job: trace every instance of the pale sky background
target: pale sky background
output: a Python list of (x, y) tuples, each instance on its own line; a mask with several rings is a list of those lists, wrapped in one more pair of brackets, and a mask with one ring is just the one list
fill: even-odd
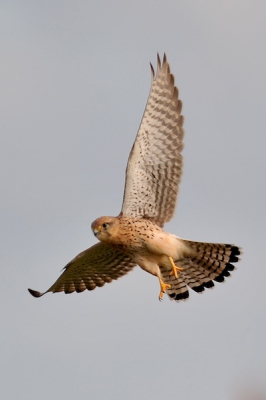
[[(18, 1), (10, 0), (0, 2), (1, 63), (0, 68), (1, 135), (0, 141), (1, 217), (1, 327), (0, 360), (1, 400), (88, 399), (138, 399), (257, 400), (265, 388), (266, 367), (265, 222), (266, 126), (265, 122), (266, 62), (266, 1), (206, 0), (103, 1), (65, 0)], [(191, 292), (189, 302), (175, 304), (165, 296), (163, 303), (158, 302), (159, 285), (157, 279), (137, 268), (121, 280), (82, 294), (48, 294), (40, 299), (32, 298), (26, 288), (44, 291), (55, 281), (64, 265), (80, 252), (96, 242), (89, 225), (100, 215), (118, 215), (121, 206), (126, 162), (139, 125), (148, 95), (151, 81), (149, 62), (156, 66), (156, 52), (166, 52), (184, 105), (185, 125), (185, 166), (176, 215), (165, 229), (190, 240), (236, 243), (244, 248), (242, 261), (230, 279), (201, 295)]]

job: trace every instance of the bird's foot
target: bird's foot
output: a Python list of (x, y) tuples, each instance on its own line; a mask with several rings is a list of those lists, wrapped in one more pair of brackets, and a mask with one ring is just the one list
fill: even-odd
[(174, 278), (178, 278), (178, 272), (182, 272), (184, 269), (179, 267), (175, 265), (172, 257), (169, 257), (169, 261), (170, 261), (172, 267), (172, 271), (170, 273), (171, 277), (173, 275), (176, 277)]
[(171, 288), (171, 285), (169, 284), (165, 284), (159, 276), (160, 287), (161, 291), (160, 289), (159, 300), (161, 301), (166, 290)]

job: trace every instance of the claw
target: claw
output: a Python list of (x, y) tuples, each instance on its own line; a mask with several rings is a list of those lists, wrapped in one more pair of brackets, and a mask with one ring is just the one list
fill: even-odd
[(184, 269), (179, 267), (175, 265), (172, 257), (168, 257), (172, 267), (172, 272), (171, 270), (170, 275), (174, 275), (176, 279), (177, 277), (178, 279), (178, 272), (182, 272)]
[(160, 288), (161, 288), (159, 296), (159, 300), (162, 301), (163, 296), (166, 290), (171, 288), (171, 285), (169, 284), (165, 284), (160, 277), (158, 277), (160, 284)]

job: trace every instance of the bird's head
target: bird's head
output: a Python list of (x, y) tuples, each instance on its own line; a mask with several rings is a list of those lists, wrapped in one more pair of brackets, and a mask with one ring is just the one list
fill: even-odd
[(99, 218), (92, 222), (91, 227), (94, 234), (100, 241), (109, 243), (112, 242), (118, 229), (119, 223), (119, 221), (117, 217), (113, 217), (105, 216)]

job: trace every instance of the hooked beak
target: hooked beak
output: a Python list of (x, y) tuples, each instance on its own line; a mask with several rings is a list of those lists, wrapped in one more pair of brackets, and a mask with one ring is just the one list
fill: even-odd
[(99, 230), (97, 229), (93, 229), (93, 233), (95, 236), (96, 238), (99, 233)]

